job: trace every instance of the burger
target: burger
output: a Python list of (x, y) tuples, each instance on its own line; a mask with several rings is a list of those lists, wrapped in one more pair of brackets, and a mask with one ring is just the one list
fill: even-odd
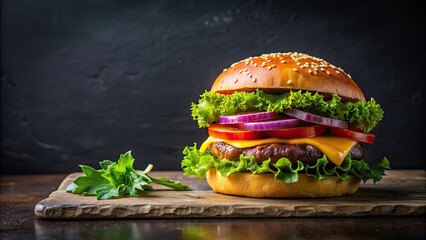
[(183, 149), (184, 158), (181, 163), (185, 175), (194, 175), (200, 179), (206, 178), (209, 185), (215, 192), (225, 194), (259, 198), (309, 198), (338, 196), (355, 193), (361, 182), (371, 179), (375, 182), (379, 181), (389, 167), (389, 162), (386, 157), (372, 166), (365, 161), (366, 155), (365, 144), (373, 144), (375, 137), (371, 132), (383, 117), (383, 111), (378, 103), (372, 98), (367, 101), (361, 89), (344, 70), (329, 63), (323, 59), (296, 52), (273, 53), (245, 59), (235, 63), (221, 73), (214, 82), (210, 90), (203, 93), (197, 103), (192, 103), (191, 109), (193, 118), (201, 128), (207, 128), (209, 137), (198, 148), (196, 143)]

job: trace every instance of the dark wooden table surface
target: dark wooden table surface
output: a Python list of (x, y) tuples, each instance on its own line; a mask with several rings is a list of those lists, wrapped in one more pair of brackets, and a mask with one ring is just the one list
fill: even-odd
[[(371, 217), (337, 218), (309, 218), (225, 219), (146, 219), (100, 220), (58, 221), (39, 219), (34, 214), (34, 206), (56, 189), (66, 174), (51, 174), (47, 175), (34, 175), (0, 176), (1, 183), (0, 194), (0, 233), (1, 239), (284, 239), (316, 238), (324, 239), (426, 239), (426, 223), (424, 216), (408, 217)], [(406, 175), (423, 170), (405, 171)]]

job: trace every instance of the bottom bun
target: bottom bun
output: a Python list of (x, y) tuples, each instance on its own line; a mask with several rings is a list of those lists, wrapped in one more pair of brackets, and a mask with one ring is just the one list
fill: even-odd
[(224, 177), (214, 168), (212, 168), (207, 172), (206, 177), (207, 181), (211, 188), (216, 192), (225, 194), (259, 198), (306, 198), (329, 197), (340, 196), (348, 194), (352, 194), (356, 192), (360, 184), (360, 178), (351, 175), (348, 180), (342, 180), (337, 177), (332, 177), (318, 181), (313, 177), (303, 174), (299, 174), (298, 182), (288, 184), (282, 181), (275, 179), (273, 174), (264, 174), (254, 175), (250, 172), (239, 172), (230, 174), (228, 177)]

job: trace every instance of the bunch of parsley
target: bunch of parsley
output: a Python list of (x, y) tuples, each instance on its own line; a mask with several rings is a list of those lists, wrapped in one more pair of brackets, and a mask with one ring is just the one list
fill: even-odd
[(173, 181), (164, 177), (159, 179), (148, 176), (148, 174), (152, 169), (153, 165), (149, 164), (147, 168), (143, 171), (138, 171), (133, 168), (134, 159), (130, 150), (124, 154), (121, 154), (117, 162), (106, 160), (100, 162), (101, 169), (97, 170), (87, 165), (79, 165), (85, 175), (77, 178), (67, 188), (67, 192), (85, 195), (95, 195), (100, 200), (116, 198), (129, 196), (134, 197), (140, 196), (142, 192), (154, 190), (150, 183), (153, 183), (163, 185), (176, 190), (188, 190), (189, 186), (184, 185), (179, 182)]

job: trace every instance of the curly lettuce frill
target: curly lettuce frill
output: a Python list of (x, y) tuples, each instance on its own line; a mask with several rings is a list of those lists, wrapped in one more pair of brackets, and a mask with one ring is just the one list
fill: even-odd
[(212, 123), (218, 121), (219, 116), (230, 115), (241, 112), (250, 111), (268, 111), (281, 113), (286, 109), (296, 108), (308, 112), (326, 117), (334, 118), (352, 123), (356, 123), (366, 132), (370, 132), (383, 117), (383, 111), (378, 103), (372, 98), (368, 101), (346, 102), (342, 102), (338, 95), (333, 94), (331, 100), (324, 100), (324, 96), (318, 93), (304, 92), (300, 91), (292, 91), (279, 95), (267, 94), (260, 90), (253, 92), (238, 92), (228, 95), (220, 94), (209, 91), (204, 92), (200, 97), (198, 104), (192, 103), (191, 110), (193, 119), (197, 121), (200, 127), (207, 127)]
[(390, 169), (389, 162), (386, 157), (376, 165), (371, 166), (362, 160), (352, 160), (349, 153), (346, 157), (341, 165), (337, 166), (329, 162), (325, 155), (317, 160), (316, 165), (306, 165), (299, 161), (294, 165), (286, 158), (279, 159), (276, 163), (271, 165), (269, 160), (263, 161), (260, 165), (256, 162), (254, 157), (248, 157), (241, 155), (239, 161), (220, 160), (211, 155), (209, 151), (201, 152), (198, 150), (196, 144), (191, 147), (187, 147), (183, 150), (184, 158), (180, 163), (185, 175), (194, 175), (199, 179), (204, 178), (207, 172), (211, 167), (215, 167), (217, 171), (219, 171), (221, 175), (226, 177), (235, 172), (242, 172), (249, 171), (255, 174), (269, 173), (274, 174), (275, 179), (280, 180), (286, 183), (293, 183), (298, 181), (298, 174), (305, 174), (314, 177), (318, 180), (324, 179), (331, 176), (335, 176), (342, 180), (347, 180), (350, 174), (356, 176), (365, 182), (370, 179), (376, 182), (380, 180), (384, 174), (384, 170)]

